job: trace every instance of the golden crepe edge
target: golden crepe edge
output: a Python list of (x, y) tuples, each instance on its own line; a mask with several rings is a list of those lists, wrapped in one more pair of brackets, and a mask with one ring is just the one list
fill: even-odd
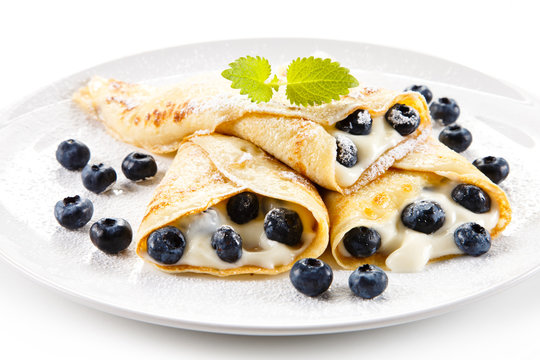
[[(428, 107), (423, 96), (415, 92), (402, 92), (365, 86), (351, 89), (350, 94), (330, 103), (317, 106), (302, 107), (291, 105), (286, 98), (284, 89), (280, 89), (268, 103), (254, 104), (236, 90), (230, 88), (230, 82), (209, 74), (187, 80), (176, 86), (158, 88), (97, 77), (73, 94), (73, 99), (83, 110), (103, 123), (109, 133), (118, 139), (157, 153), (168, 153), (176, 150), (183, 138), (198, 131), (215, 132), (236, 136), (248, 140), (323, 187), (343, 193), (348, 193), (364, 185), (381, 174), (395, 162), (412, 150), (417, 143), (425, 138), (431, 128), (431, 119)], [(419, 112), (421, 119), (418, 129), (395, 146), (389, 149), (368, 167), (352, 186), (343, 188), (337, 184), (335, 167), (337, 150), (335, 138), (326, 131), (324, 127), (333, 125), (358, 109), (367, 109), (372, 116), (382, 115), (397, 102), (414, 107)]]
[(150, 262), (163, 271), (174, 273), (188, 272), (205, 273), (220, 276), (244, 274), (276, 274), (289, 270), (296, 261), (305, 257), (319, 257), (325, 250), (329, 242), (329, 222), (327, 210), (315, 187), (308, 181), (255, 146), (242, 139), (216, 134), (190, 136), (183, 141), (173, 162), (163, 180), (156, 189), (139, 228), (136, 238), (137, 244), (137, 254), (146, 261), (149, 261), (146, 255), (146, 240), (150, 233), (159, 228), (173, 223), (181, 217), (200, 212), (236, 194), (249, 190), (261, 195), (296, 203), (310, 211), (316, 222), (315, 237), (307, 248), (287, 264), (279, 265), (272, 269), (251, 265), (227, 269), (221, 269), (191, 265), (164, 265)]
[[(329, 191), (324, 193), (323, 197), (328, 209), (330, 218), (330, 240), (333, 257), (340, 266), (347, 269), (353, 269), (365, 263), (375, 264), (387, 270), (385, 262), (388, 255), (377, 253), (369, 257), (363, 258), (346, 257), (339, 251), (338, 247), (347, 231), (355, 227), (355, 222), (359, 215), (364, 217), (367, 211), (372, 217), (371, 221), (380, 219), (376, 214), (377, 210), (388, 213), (384, 208), (392, 205), (387, 202), (393, 197), (387, 193), (394, 186), (403, 186), (398, 191), (406, 192), (412, 190), (415, 184), (411, 183), (405, 183), (399, 184), (399, 179), (411, 175), (411, 182), (417, 181), (436, 182), (440, 178), (446, 178), (462, 183), (475, 185), (483, 189), (490, 196), (492, 203), (496, 203), (499, 209), (499, 217), (496, 225), (489, 231), (493, 240), (501, 234), (511, 221), (512, 212), (508, 198), (505, 192), (488, 178), (467, 160), (432, 137), (429, 137), (426, 141), (418, 145), (415, 150), (399, 161), (383, 175), (372, 182), (365, 187), (350, 195), (343, 195)], [(430, 262), (448, 259), (460, 255), (448, 255), (437, 258), (430, 259)], [(360, 202), (364, 198), (369, 198), (372, 203)], [(371, 191), (374, 187), (378, 191)], [(392, 177), (398, 178), (397, 182)]]

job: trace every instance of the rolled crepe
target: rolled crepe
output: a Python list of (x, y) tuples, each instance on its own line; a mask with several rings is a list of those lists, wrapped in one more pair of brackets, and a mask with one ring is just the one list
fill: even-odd
[[(175, 152), (183, 138), (196, 132), (217, 132), (240, 137), (253, 143), (321, 186), (342, 193), (349, 192), (369, 182), (384, 172), (394, 161), (403, 157), (427, 134), (431, 124), (428, 108), (423, 96), (415, 92), (399, 92), (362, 86), (352, 89), (350, 94), (328, 104), (318, 106), (300, 107), (291, 105), (286, 98), (283, 86), (268, 103), (255, 104), (236, 90), (230, 88), (230, 82), (216, 75), (204, 75), (170, 87), (159, 88), (138, 84), (130, 84), (116, 80), (94, 77), (89, 83), (74, 94), (73, 99), (88, 113), (100, 120), (111, 134), (121, 140), (157, 153)], [(398, 103), (413, 107), (421, 118), (417, 130), (403, 137), (386, 122), (384, 116), (391, 107)], [(336, 128), (336, 123), (356, 114), (357, 110), (367, 110), (373, 121), (371, 134), (354, 136)], [(341, 135), (353, 140), (358, 151), (358, 162), (349, 168), (337, 161), (338, 151), (337, 139)]]
[[(137, 234), (137, 254), (167, 273), (194, 272), (223, 276), (242, 274), (276, 274), (289, 270), (296, 260), (306, 257), (318, 257), (325, 251), (329, 240), (329, 225), (327, 211), (317, 191), (311, 183), (249, 142), (235, 137), (213, 134), (188, 137), (182, 142), (171, 166), (155, 192), (145, 214)], [(277, 207), (283, 207), (296, 211), (302, 220), (303, 228), (301, 242), (293, 247), (267, 238), (263, 226), (265, 215), (269, 210)], [(172, 225), (181, 230), (185, 236), (186, 246), (181, 259), (173, 264), (164, 264), (149, 256), (147, 240), (153, 231)], [(242, 236), (242, 256), (235, 262), (222, 261), (211, 244), (211, 236), (220, 225), (229, 225)], [(226, 204), (231, 197), (244, 192), (256, 193), (260, 203), (258, 217), (243, 225), (236, 224), (227, 216)]]
[[(331, 246), (333, 255), (339, 264), (345, 268), (352, 269), (366, 263), (372, 263), (394, 271), (403, 272), (412, 272), (421, 270), (428, 261), (463, 254), (454, 242), (453, 233), (457, 227), (468, 222), (476, 222), (489, 231), (493, 240), (499, 235), (511, 221), (511, 209), (505, 193), (467, 160), (431, 137), (426, 142), (420, 145), (411, 153), (399, 161), (383, 175), (361, 189), (349, 195), (343, 195), (333, 192), (325, 193), (324, 198), (329, 212), (331, 224)], [(447, 215), (443, 227), (431, 234), (424, 234), (410, 229), (404, 226), (401, 219), (401, 213), (406, 206), (416, 200), (431, 200), (439, 203)], [(375, 254), (364, 258), (352, 256), (345, 247), (344, 237), (351, 229), (362, 226), (376, 230), (381, 238), (381, 246)], [(482, 189), (491, 198), (491, 207), (488, 212), (479, 214), (466, 209), (452, 199), (450, 194), (457, 184), (472, 184)]]

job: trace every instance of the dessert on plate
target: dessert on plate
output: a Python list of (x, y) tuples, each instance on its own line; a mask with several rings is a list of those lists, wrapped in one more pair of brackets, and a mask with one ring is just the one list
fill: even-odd
[(145, 260), (168, 272), (197, 272), (223, 276), (241, 274), (276, 274), (289, 270), (297, 260), (307, 257), (319, 257), (327, 247), (329, 239), (328, 214), (323, 202), (313, 185), (303, 177), (247, 141), (234, 137), (216, 134), (188, 136), (180, 145), (177, 155), (160, 184), (156, 189), (139, 228), (137, 238), (137, 253)]
[(158, 87), (126, 83), (118, 80), (94, 77), (72, 97), (86, 112), (101, 121), (109, 132), (118, 139), (156, 153), (169, 153), (177, 150), (182, 139), (197, 132), (217, 132), (242, 138), (253, 143), (322, 187), (343, 193), (349, 192), (360, 187), (380, 175), (395, 161), (406, 155), (415, 145), (429, 133), (431, 122), (428, 108), (424, 96), (412, 91), (402, 92), (364, 86), (357, 87), (339, 100), (316, 106), (297, 106), (290, 103), (283, 88), (278, 91), (269, 102), (255, 104), (231, 87), (228, 81), (216, 75), (202, 75), (168, 87)]

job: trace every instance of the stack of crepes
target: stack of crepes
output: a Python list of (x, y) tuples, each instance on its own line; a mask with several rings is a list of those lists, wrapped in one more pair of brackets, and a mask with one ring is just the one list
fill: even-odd
[[(470, 183), (482, 188), (490, 195), (492, 202), (490, 213), (479, 220), (496, 237), (510, 221), (510, 208), (505, 193), (462, 157), (430, 138), (431, 120), (425, 99), (417, 92), (399, 92), (362, 86), (352, 89), (350, 94), (328, 104), (304, 107), (292, 106), (281, 89), (268, 103), (253, 103), (230, 87), (230, 83), (217, 75), (203, 75), (169, 87), (155, 87), (96, 77), (74, 94), (74, 101), (90, 115), (103, 123), (108, 131), (118, 139), (158, 154), (177, 152), (175, 159), (154, 194), (137, 233), (137, 253), (144, 259), (169, 272), (200, 272), (223, 276), (248, 273), (275, 274), (289, 270), (297, 259), (320, 256), (330, 244), (334, 256), (339, 265), (351, 269), (365, 262), (374, 262), (395, 271), (418, 271), (430, 260), (462, 253), (455, 245), (440, 245), (442, 236), (405, 236), (398, 215), (405, 205), (426, 194), (424, 189), (441, 188), (437, 196), (454, 183)], [(261, 214), (244, 234), (243, 256), (235, 263), (221, 261), (210, 244), (210, 237), (216, 226), (227, 224), (233, 226), (225, 210), (228, 199), (244, 192), (254, 193), (259, 201)], [(264, 213), (275, 207), (294, 209), (300, 216), (304, 228), (301, 243), (292, 246), (267, 239), (263, 228)], [(166, 226), (175, 226), (187, 233), (185, 254), (175, 264), (162, 264), (148, 255), (147, 240), (151, 233)], [(341, 245), (344, 235), (357, 226), (368, 226), (381, 229), (382, 246), (376, 254), (367, 258), (354, 257)], [(385, 115), (396, 103), (413, 108), (421, 120), (415, 130), (404, 135), (398, 134), (385, 119)], [(337, 125), (352, 118), (368, 116), (372, 122), (370, 135), (346, 135)], [(340, 161), (340, 146), (351, 143), (351, 139), (358, 152), (358, 161), (351, 166)], [(441, 230), (447, 235), (458, 225), (454, 216)], [(320, 186), (319, 192), (311, 182)]]

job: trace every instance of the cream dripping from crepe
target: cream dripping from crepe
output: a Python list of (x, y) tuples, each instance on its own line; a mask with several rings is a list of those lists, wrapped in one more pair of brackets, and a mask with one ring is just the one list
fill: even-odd
[(340, 130), (333, 126), (326, 128), (328, 132), (338, 139), (341, 135), (351, 140), (356, 147), (358, 154), (358, 162), (352, 167), (348, 168), (336, 161), (336, 181), (340, 187), (348, 187), (353, 185), (359, 178), (364, 171), (384, 153), (395, 146), (405, 138), (388, 124), (383, 115), (372, 118), (371, 132), (366, 135), (355, 135)]
[[(355, 223), (355, 225), (369, 227), (379, 232), (381, 239), (381, 246), (378, 252), (387, 255), (386, 265), (390, 270), (398, 272), (416, 272), (422, 270), (429, 260), (448, 255), (457, 255), (462, 253), (455, 243), (453, 234), (457, 227), (465, 223), (472, 222), (479, 224), (487, 230), (494, 228), (499, 218), (499, 211), (496, 203), (491, 203), (491, 208), (488, 212), (480, 214), (472, 212), (455, 202), (451, 197), (451, 192), (459, 184), (455, 182), (449, 182), (444, 185), (430, 188), (424, 188), (417, 197), (411, 199), (398, 211), (393, 212), (383, 223), (365, 219)], [(405, 206), (418, 200), (427, 200), (437, 202), (445, 212), (446, 219), (442, 227), (431, 234), (425, 234), (408, 228), (401, 222), (401, 212)], [(339, 251), (346, 256), (351, 256), (341, 241), (339, 245)]]
[[(182, 256), (178, 262), (170, 265), (189, 265), (222, 269), (234, 268), (246, 265), (254, 265), (270, 269), (277, 266), (290, 263), (302, 252), (306, 249), (315, 237), (314, 227), (316, 222), (311, 213), (303, 207), (293, 203), (265, 197), (259, 197), (260, 207), (258, 217), (245, 224), (234, 223), (227, 214), (226, 206), (228, 199), (221, 202), (200, 213), (189, 215), (181, 218), (172, 224), (183, 232), (186, 240), (186, 247)], [(290, 209), (299, 214), (303, 227), (301, 242), (298, 246), (293, 247), (271, 240), (266, 237), (263, 224), (266, 213), (272, 209), (277, 207)], [(228, 263), (220, 259), (211, 245), (212, 234), (223, 225), (229, 225), (242, 237), (242, 255), (235, 263)]]

